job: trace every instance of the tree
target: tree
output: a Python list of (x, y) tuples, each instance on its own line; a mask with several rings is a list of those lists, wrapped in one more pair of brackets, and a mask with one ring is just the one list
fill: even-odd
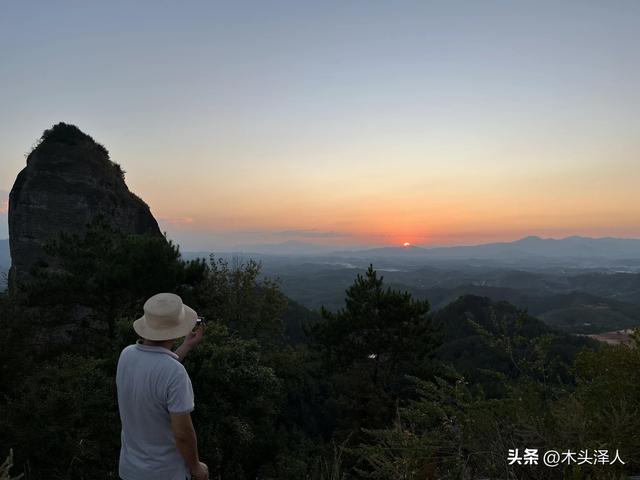
[(17, 467), (28, 466), (29, 478), (69, 479), (76, 478), (117, 478), (117, 466), (115, 462), (118, 456), (120, 427), (118, 419), (114, 379), (108, 361), (74, 355), (63, 355), (39, 363), (35, 370), (23, 372), (24, 379), (7, 393), (0, 408), (0, 429), (3, 433), (0, 443), (4, 452), (9, 448), (15, 448)]
[(130, 317), (139, 314), (141, 304), (149, 297), (159, 292), (170, 291), (186, 296), (204, 276), (207, 268), (203, 261), (183, 261), (177, 246), (164, 238), (152, 235), (138, 235), (126, 234), (107, 223), (103, 217), (96, 217), (83, 234), (62, 234), (45, 245), (45, 251), (51, 258), (51, 265), (45, 264), (35, 269), (32, 280), (21, 288), (16, 300), (42, 313), (41, 321), (51, 344), (59, 343), (65, 349), (72, 347), (76, 352), (94, 354), (109, 347), (115, 339), (115, 326), (117, 319)]
[(245, 339), (257, 340), (264, 349), (271, 349), (283, 343), (285, 330), (283, 316), (287, 303), (287, 299), (280, 290), (276, 282), (268, 278), (260, 278), (262, 264), (252, 259), (245, 262), (236, 257), (231, 267), (224, 259), (215, 259), (213, 255), (209, 259), (208, 267), (202, 280), (193, 291), (193, 299), (209, 319), (220, 321)]
[(224, 478), (256, 478), (257, 470), (275, 456), (274, 448), (276, 432), (275, 421), (282, 403), (282, 383), (273, 370), (262, 361), (258, 342), (242, 339), (222, 324), (211, 324), (203, 341), (187, 358), (186, 365), (192, 379), (196, 401), (194, 420), (197, 429), (200, 449), (205, 462), (209, 463), (212, 471)]
[(429, 359), (437, 344), (437, 335), (427, 316), (430, 304), (426, 301), (414, 300), (409, 293), (384, 288), (382, 279), (370, 265), (364, 276), (358, 274), (353, 284), (346, 291), (345, 308), (333, 313), (322, 308), (321, 312), (324, 320), (310, 327), (310, 332), (315, 349), (319, 350), (324, 359), (335, 390), (335, 398), (331, 401), (341, 427), (351, 431), (357, 431), (360, 427), (379, 428), (392, 418), (396, 401), (408, 397), (413, 387), (406, 379), (406, 375), (426, 376), (430, 368)]
[(125, 340), (121, 324), (127, 322), (126, 343), (131, 343), (131, 321), (139, 316), (143, 300), (160, 291), (177, 291), (186, 296), (203, 276), (207, 266), (200, 262), (183, 262), (177, 247), (162, 237), (146, 235), (128, 235), (112, 227), (98, 217), (82, 234), (62, 235), (45, 246), (52, 265), (42, 265), (35, 271), (31, 281), (15, 292), (0, 295), (0, 323), (3, 333), (0, 343), (2, 394), (0, 398), (0, 429), (3, 433), (0, 445), (3, 450), (14, 447), (18, 466), (28, 464), (30, 473), (39, 478), (117, 478), (117, 451), (119, 447), (119, 427), (114, 381), (117, 356)]
[(364, 441), (353, 450), (360, 460), (356, 470), (361, 477), (384, 480), (391, 478), (402, 480), (420, 480), (452, 478), (469, 478), (468, 454), (465, 436), (465, 428), (469, 421), (469, 410), (472, 397), (463, 379), (455, 376), (455, 372), (451, 372), (452, 378), (436, 378), (432, 383), (415, 379), (418, 394), (418, 398), (405, 407), (399, 408), (392, 426), (375, 430), (367, 429)]

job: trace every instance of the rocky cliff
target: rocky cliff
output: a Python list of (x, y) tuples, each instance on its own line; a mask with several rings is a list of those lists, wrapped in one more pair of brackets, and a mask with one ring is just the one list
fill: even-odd
[(95, 217), (101, 215), (111, 224), (128, 233), (162, 235), (157, 223), (146, 204), (128, 189), (124, 180), (124, 173), (118, 164), (111, 161), (107, 150), (73, 125), (59, 123), (43, 133), (40, 142), (27, 157), (27, 164), (17, 177), (9, 196), (9, 232), (12, 263), (10, 274), (10, 286), (15, 287), (28, 278), (31, 268), (41, 261), (48, 262), (42, 247), (48, 240), (62, 232), (69, 233), (81, 232)]

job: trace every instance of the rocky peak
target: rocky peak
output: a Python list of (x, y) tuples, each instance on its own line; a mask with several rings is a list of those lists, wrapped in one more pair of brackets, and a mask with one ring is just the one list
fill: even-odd
[(13, 288), (27, 278), (32, 267), (40, 261), (48, 262), (43, 247), (46, 242), (60, 233), (80, 233), (96, 216), (101, 216), (114, 226), (127, 233), (162, 235), (157, 223), (146, 203), (130, 191), (126, 185), (122, 168), (110, 159), (107, 149), (77, 127), (66, 123), (59, 123), (44, 132), (38, 144), (28, 156), (26, 166), (18, 175), (9, 196), (9, 230), (12, 265), (10, 273), (10, 283)]

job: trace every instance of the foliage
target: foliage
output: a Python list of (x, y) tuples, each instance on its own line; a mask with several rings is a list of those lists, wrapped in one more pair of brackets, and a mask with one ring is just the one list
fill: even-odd
[(383, 281), (371, 264), (364, 276), (358, 275), (353, 285), (346, 290), (345, 308), (335, 313), (322, 309), (324, 321), (311, 326), (310, 331), (314, 347), (323, 358), (332, 391), (326, 407), (335, 415), (338, 429), (342, 430), (344, 435), (353, 434), (353, 440), (359, 438), (359, 428), (380, 428), (392, 418), (396, 403), (411, 396), (412, 386), (406, 379), (406, 375), (427, 375), (430, 367), (429, 358), (433, 351), (437, 340), (437, 335), (426, 315), (429, 309), (428, 302), (414, 300), (410, 294), (383, 287)]
[[(395, 423), (387, 428), (367, 431), (369, 437), (354, 450), (360, 456), (359, 473), (363, 478), (434, 479), (446, 478), (503, 478), (536, 479), (574, 478), (579, 479), (619, 478), (637, 470), (640, 453), (639, 422), (637, 415), (640, 405), (638, 369), (640, 358), (638, 344), (632, 348), (622, 345), (582, 351), (575, 361), (576, 387), (558, 382), (540, 381), (535, 367), (531, 372), (524, 369), (529, 362), (525, 358), (518, 367), (523, 373), (516, 379), (507, 382), (506, 394), (501, 398), (491, 399), (473, 391), (463, 377), (453, 377), (427, 382), (417, 379), (420, 396), (407, 407), (399, 409)], [(536, 448), (541, 452), (548, 450), (608, 450), (612, 456), (617, 449), (626, 464), (598, 466), (588, 464), (565, 466), (554, 469), (541, 465), (508, 465), (507, 451), (515, 449)], [(545, 355), (542, 351), (533, 363), (544, 369)]]
[(428, 302), (413, 300), (409, 293), (383, 288), (383, 277), (379, 277), (371, 264), (364, 276), (358, 274), (353, 285), (346, 290), (345, 308), (333, 313), (323, 308), (321, 312), (326, 322), (316, 325), (313, 331), (318, 342), (331, 361), (342, 368), (370, 358), (374, 360), (372, 375), (375, 381), (380, 377), (391, 374), (400, 364), (415, 360), (419, 360), (427, 353), (432, 333), (430, 323), (425, 317), (430, 308)]
[[(146, 298), (160, 291), (176, 292), (208, 320), (206, 339), (185, 360), (197, 396), (194, 417), (202, 458), (210, 465), (213, 479), (295, 480), (532, 478), (615, 478), (637, 471), (640, 454), (640, 345), (595, 347), (593, 341), (556, 332), (509, 304), (470, 295), (431, 315), (428, 302), (414, 299), (409, 293), (387, 288), (372, 266), (346, 290), (344, 307), (334, 312), (322, 309), (320, 318), (286, 299), (276, 282), (262, 276), (260, 263), (251, 260), (183, 262), (178, 248), (161, 237), (125, 235), (98, 218), (83, 235), (64, 235), (46, 247), (52, 262), (17, 293), (0, 295), (0, 432), (0, 452), (14, 448), (17, 468), (29, 478), (65, 479), (116, 478), (120, 431), (114, 377), (119, 352), (137, 339), (130, 326)], [(619, 449), (626, 465), (599, 467), (585, 465), (554, 469), (537, 466), (508, 466), (508, 449), (522, 448)]]
[(246, 339), (256, 339), (263, 347), (271, 347), (283, 343), (285, 328), (282, 317), (287, 305), (287, 300), (273, 280), (260, 277), (261, 264), (251, 259), (245, 262), (238, 258), (234, 259), (233, 265), (222, 259), (216, 259), (212, 254), (203, 279), (198, 284), (193, 295), (203, 313), (209, 318), (218, 320)]
[[(553, 412), (558, 426), (556, 430), (558, 441), (571, 446), (585, 445), (591, 448), (619, 449), (621, 455), (627, 462), (625, 469), (629, 471), (637, 471), (640, 466), (640, 420), (638, 414), (640, 410), (640, 330), (635, 331), (632, 344), (615, 346), (605, 345), (597, 351), (584, 351), (576, 358), (575, 367), (577, 386), (574, 392), (559, 401)], [(619, 472), (623, 469), (619, 467), (611, 470)]]
[(68, 145), (74, 145), (85, 144), (96, 150), (106, 163), (118, 176), (124, 180), (124, 172), (120, 165), (110, 160), (108, 150), (102, 144), (98, 143), (89, 135), (83, 132), (75, 125), (59, 122), (48, 129), (44, 131), (42, 135), (34, 147), (32, 153), (39, 149), (43, 145), (59, 144)]
[[(30, 478), (64, 479), (69, 478), (118, 478), (112, 459), (117, 458), (119, 433), (114, 381), (109, 372), (109, 367), (104, 360), (81, 357), (76, 355), (65, 355), (42, 363), (14, 387), (2, 404), (0, 419), (0, 429), (3, 433), (4, 442), (9, 441), (15, 449), (17, 464), (25, 466), (28, 462)], [(89, 471), (93, 477), (88, 476)]]
[(129, 318), (139, 313), (141, 303), (156, 292), (171, 291), (186, 295), (205, 274), (206, 265), (199, 261), (186, 262), (181, 259), (179, 249), (171, 242), (161, 237), (150, 235), (128, 235), (114, 228), (102, 217), (97, 217), (87, 228), (83, 234), (62, 234), (45, 246), (45, 251), (52, 257), (52, 265), (44, 265), (34, 272), (33, 280), (22, 288), (23, 303), (49, 312), (41, 321), (46, 328), (72, 323), (70, 342), (74, 347), (84, 346), (84, 353), (95, 353), (109, 348), (110, 343), (115, 339), (115, 323), (118, 318)]
[(94, 139), (90, 136), (84, 133), (75, 125), (59, 122), (59, 123), (44, 131), (41, 137), (40, 141), (43, 142), (49, 141), (58, 143), (75, 144), (80, 141), (85, 141), (94, 142)]
[(544, 385), (572, 383), (571, 364), (580, 350), (585, 347), (594, 348), (598, 344), (588, 338), (573, 336), (555, 331), (527, 313), (505, 302), (495, 302), (486, 297), (467, 295), (456, 300), (434, 315), (433, 321), (443, 331), (444, 341), (437, 353), (440, 359), (451, 365), (471, 383), (475, 389), (491, 397), (502, 397), (506, 395), (507, 380), (514, 380), (523, 377), (530, 377)]
[(416, 379), (420, 400), (412, 402), (411, 407), (400, 408), (392, 427), (378, 430), (366, 430), (371, 443), (363, 443), (356, 449), (362, 460), (362, 465), (356, 469), (363, 478), (411, 480), (434, 478), (457, 478), (468, 475), (465, 458), (468, 453), (465, 448), (463, 436), (463, 426), (468, 420), (467, 413), (471, 400), (471, 396), (461, 377), (450, 383), (441, 378), (437, 378), (431, 383)]
[(274, 422), (281, 400), (281, 382), (275, 375), (273, 370), (261, 361), (259, 345), (254, 341), (244, 340), (223, 325), (213, 323), (208, 329), (206, 340), (188, 357), (186, 366), (191, 376), (198, 405), (193, 419), (198, 428), (200, 448), (203, 456), (217, 473), (224, 478), (254, 478), (257, 468), (268, 459), (263, 456), (270, 450), (270, 439), (275, 435)]

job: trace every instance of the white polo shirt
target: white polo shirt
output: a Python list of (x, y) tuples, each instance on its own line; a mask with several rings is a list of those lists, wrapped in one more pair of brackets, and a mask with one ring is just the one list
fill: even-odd
[(190, 478), (189, 470), (175, 443), (175, 438), (171, 428), (170, 413), (188, 413), (194, 409), (194, 396), (190, 379), (178, 356), (170, 350), (157, 346), (146, 346), (139, 341), (134, 345), (127, 346), (121, 353), (117, 367), (116, 381), (120, 416), (122, 424), (119, 475), (124, 480), (183, 480)]

